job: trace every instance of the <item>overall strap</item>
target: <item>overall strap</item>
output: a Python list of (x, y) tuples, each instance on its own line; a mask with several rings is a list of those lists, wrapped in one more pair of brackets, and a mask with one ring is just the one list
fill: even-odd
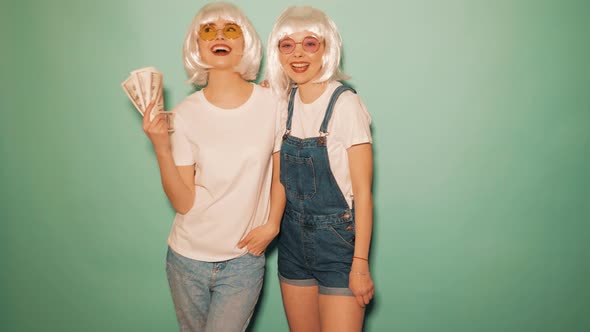
[(343, 92), (347, 91), (351, 91), (356, 94), (356, 92), (353, 88), (342, 85), (341, 85), (334, 91), (329, 102), (324, 118), (319, 131), (320, 131), (320, 135), (324, 135), (324, 137), (327, 133), (327, 127), (333, 111), (334, 106), (338, 98)]
[(287, 133), (290, 132), (291, 128), (292, 119), (293, 113), (294, 103), (294, 99), (297, 89), (297, 87), (293, 87), (290, 94), (288, 105), (288, 116), (286, 125), (286, 129)]

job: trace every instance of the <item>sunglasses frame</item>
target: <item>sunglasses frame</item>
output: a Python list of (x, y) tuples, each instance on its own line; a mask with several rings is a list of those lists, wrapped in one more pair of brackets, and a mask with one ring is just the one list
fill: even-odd
[[(295, 50), (297, 44), (301, 44), (302, 48), (305, 52), (313, 54), (319, 51), (322, 41), (318, 38), (312, 35), (307, 35), (309, 36), (305, 36), (301, 42), (295, 42), (295, 40), (289, 37), (284, 38), (280, 40), (279, 39), (278, 46), (279, 53), (287, 55), (292, 54)], [(313, 51), (306, 49), (305, 43), (307, 39), (312, 39), (316, 41), (317, 41), (317, 48)], [(281, 43), (288, 40), (292, 41), (294, 45), (291, 51), (289, 52), (284, 52), (282, 48), (281, 47)]]
[[(221, 30), (225, 38), (233, 40), (233, 39), (237, 39), (243, 36), (243, 32), (241, 28), (238, 24), (234, 23), (228, 23), (223, 26), (223, 28), (219, 29), (212, 23), (209, 23), (202, 25), (198, 31), (197, 32), (200, 39), (207, 41), (211, 41), (217, 38), (218, 31)], [(228, 27), (233, 27), (237, 28), (237, 32), (236, 32), (238, 35), (234, 37), (228, 36), (228, 34), (226, 30)], [(203, 32), (203, 30), (208, 27), (214, 29), (214, 34), (212, 34), (212, 38), (209, 37), (205, 38), (204, 35), (207, 32)]]

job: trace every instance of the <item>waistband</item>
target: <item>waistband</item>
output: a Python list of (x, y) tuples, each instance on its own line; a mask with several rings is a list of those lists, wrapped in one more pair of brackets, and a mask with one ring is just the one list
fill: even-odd
[(300, 212), (286, 206), (284, 214), (300, 224), (312, 226), (331, 225), (339, 224), (343, 223), (347, 223), (353, 220), (354, 210), (348, 209), (343, 209), (342, 212), (331, 214), (322, 215), (314, 214), (309, 214)]

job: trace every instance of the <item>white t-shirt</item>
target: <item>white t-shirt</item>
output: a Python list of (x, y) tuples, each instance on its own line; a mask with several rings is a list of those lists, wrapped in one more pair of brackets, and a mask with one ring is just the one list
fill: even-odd
[(267, 222), (270, 209), (270, 187), (272, 179), (272, 154), (280, 149), (281, 139), (284, 129), (284, 120), (280, 111), (282, 105), (270, 91), (255, 84), (253, 91), (249, 99), (242, 105), (234, 109), (221, 109), (208, 102), (202, 91), (195, 92), (175, 107), (175, 131), (172, 135), (172, 151), (176, 165), (195, 165), (195, 199), (193, 208), (184, 215), (177, 213), (167, 242), (173, 250), (186, 257), (202, 261), (221, 261), (238, 257), (246, 253), (246, 248), (238, 249), (237, 244), (250, 230)]
[[(365, 143), (372, 143), (370, 128), (371, 119), (366, 107), (359, 96), (350, 91), (346, 91), (340, 95), (334, 107), (332, 115), (328, 125), (327, 147), (330, 167), (338, 185), (348, 203), (349, 207), (352, 207), (353, 194), (348, 161), (347, 149), (354, 145)], [(317, 137), (331, 96), (335, 89), (342, 84), (336, 81), (332, 81), (321, 96), (310, 104), (303, 103), (297, 90), (294, 100), (294, 109), (290, 135), (301, 138)]]

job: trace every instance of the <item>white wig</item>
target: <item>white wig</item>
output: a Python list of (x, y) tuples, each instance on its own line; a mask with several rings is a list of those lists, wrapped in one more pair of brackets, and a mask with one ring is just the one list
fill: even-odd
[(308, 6), (293, 6), (288, 8), (279, 16), (274, 25), (268, 40), (267, 49), (267, 64), (266, 72), (269, 83), (275, 93), (285, 97), (290, 91), (292, 83), (290, 79), (282, 67), (279, 58), (278, 44), (280, 40), (289, 35), (299, 32), (308, 31), (320, 38), (324, 40), (325, 47), (322, 59), (322, 67), (318, 79), (313, 83), (319, 83), (331, 80), (344, 80), (349, 78), (340, 70), (341, 52), (341, 46), (342, 42), (341, 37), (335, 24), (325, 13), (318, 9)]
[(198, 32), (201, 25), (213, 22), (220, 19), (235, 23), (241, 27), (244, 39), (244, 47), (242, 59), (240, 63), (234, 70), (240, 73), (241, 77), (246, 80), (255, 80), (259, 71), (262, 53), (261, 42), (254, 28), (249, 20), (238, 7), (230, 3), (218, 2), (214, 2), (203, 6), (195, 16), (186, 34), (183, 49), (183, 60), (186, 71), (189, 77), (189, 81), (198, 86), (203, 86), (207, 84), (208, 78), (208, 69), (212, 67), (203, 62), (201, 58), (197, 40), (199, 39)]

